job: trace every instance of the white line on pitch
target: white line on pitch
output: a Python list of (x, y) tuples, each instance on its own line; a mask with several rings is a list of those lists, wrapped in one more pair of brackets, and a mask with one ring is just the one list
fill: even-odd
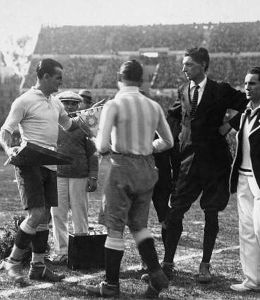
[[(201, 251), (188, 255), (183, 255), (175, 258), (175, 262), (187, 260), (197, 257), (201, 256)], [(232, 247), (227, 247), (219, 249), (214, 250), (213, 252), (214, 254), (218, 254), (227, 251), (231, 251), (239, 249), (239, 246), (230, 246)], [(126, 268), (126, 270), (135, 270), (141, 267), (139, 266), (141, 265), (134, 265)]]
[[(11, 296), (13, 294), (18, 293), (23, 294), (33, 290), (46, 289), (51, 287), (55, 284), (51, 283), (43, 283), (35, 285), (34, 285), (23, 288), (17, 288), (10, 290), (5, 290), (0, 292), (0, 296), (7, 297)], [(90, 279), (93, 279), (99, 276), (99, 274), (95, 275), (94, 275), (84, 274), (86, 275), (78, 276), (73, 276), (67, 277), (61, 282), (76, 283)], [(176, 257), (175, 261), (177, 262), (191, 259), (197, 257), (201, 255), (201, 251), (190, 255), (185, 255), (178, 257)], [(239, 249), (239, 246), (231, 246), (233, 247), (228, 247), (214, 250), (213, 252), (214, 254), (218, 254), (227, 251), (231, 251)], [(126, 268), (123, 270), (136, 270), (140, 267), (139, 263), (138, 265), (133, 265)]]

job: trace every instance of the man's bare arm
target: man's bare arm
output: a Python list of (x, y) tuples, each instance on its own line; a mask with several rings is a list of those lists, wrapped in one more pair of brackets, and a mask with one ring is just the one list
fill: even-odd
[(19, 147), (12, 147), (12, 135), (8, 130), (2, 129), (1, 128), (0, 135), (0, 143), (8, 157), (10, 158), (16, 154)]
[(3, 128), (0, 132), (0, 143), (4, 150), (7, 155), (8, 155), (9, 149), (11, 148), (12, 140), (12, 134), (8, 131), (4, 129)]

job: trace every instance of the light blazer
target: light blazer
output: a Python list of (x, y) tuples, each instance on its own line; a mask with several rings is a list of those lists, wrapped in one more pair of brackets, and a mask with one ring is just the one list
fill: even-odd
[[(258, 110), (256, 119), (253, 125), (249, 135), (250, 155), (252, 163), (252, 167), (255, 178), (258, 185), (260, 188), (260, 110)], [(246, 119), (246, 110), (241, 116), (239, 129), (236, 135), (237, 146), (235, 158), (232, 166), (232, 170), (230, 180), (230, 192), (234, 194), (237, 190), (237, 188), (239, 173), (238, 171), (242, 161), (242, 142), (243, 130)]]

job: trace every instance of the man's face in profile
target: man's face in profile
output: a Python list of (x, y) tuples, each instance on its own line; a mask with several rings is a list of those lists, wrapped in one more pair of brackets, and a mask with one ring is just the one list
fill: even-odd
[(48, 89), (50, 93), (53, 93), (58, 92), (59, 88), (62, 84), (62, 80), (63, 70), (61, 68), (57, 67), (55, 67), (55, 73), (53, 75), (49, 75), (46, 79)]
[(205, 72), (204, 71), (205, 66), (204, 65), (199, 63), (194, 60), (193, 60), (191, 56), (185, 56), (183, 59), (183, 66), (182, 70), (184, 73), (187, 79), (190, 80), (196, 81), (196, 79), (203, 77)]

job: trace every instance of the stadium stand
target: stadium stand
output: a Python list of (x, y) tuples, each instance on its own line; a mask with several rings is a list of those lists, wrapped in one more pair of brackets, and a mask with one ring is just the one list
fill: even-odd
[(213, 26), (210, 30), (210, 37), (208, 47), (211, 52), (229, 52), (233, 53), (248, 52), (255, 52), (260, 51), (260, 45), (259, 41), (260, 31), (260, 22), (258, 21), (256, 22), (234, 23), (221, 23)]
[(40, 32), (38, 40), (35, 49), (35, 54), (59, 54), (63, 55), (74, 54), (88, 54), (117, 53), (120, 51), (138, 51), (139, 48), (162, 47), (168, 47), (172, 50), (181, 50), (185, 48), (187, 44), (195, 44), (203, 42), (203, 25), (191, 24), (193, 25), (162, 25), (140, 26), (67, 26), (52, 28), (54, 27), (43, 27)]
[(63, 85), (64, 89), (78, 89), (87, 87), (91, 89), (116, 89), (116, 73), (122, 61), (128, 58), (137, 58), (144, 66), (146, 79), (153, 90), (176, 89), (185, 79), (181, 71), (182, 53), (187, 46), (203, 46), (209, 49), (211, 60), (209, 74), (213, 79), (226, 81), (237, 88), (243, 84), (244, 74), (249, 66), (260, 65), (260, 45), (259, 41), (260, 31), (260, 21), (247, 23), (221, 23), (166, 25), (136, 26), (71, 26), (53, 27), (47, 26), (41, 28), (32, 58), (29, 70), (22, 88), (27, 89), (33, 84), (35, 68), (38, 61), (44, 57), (54, 57), (63, 64), (65, 73)]

